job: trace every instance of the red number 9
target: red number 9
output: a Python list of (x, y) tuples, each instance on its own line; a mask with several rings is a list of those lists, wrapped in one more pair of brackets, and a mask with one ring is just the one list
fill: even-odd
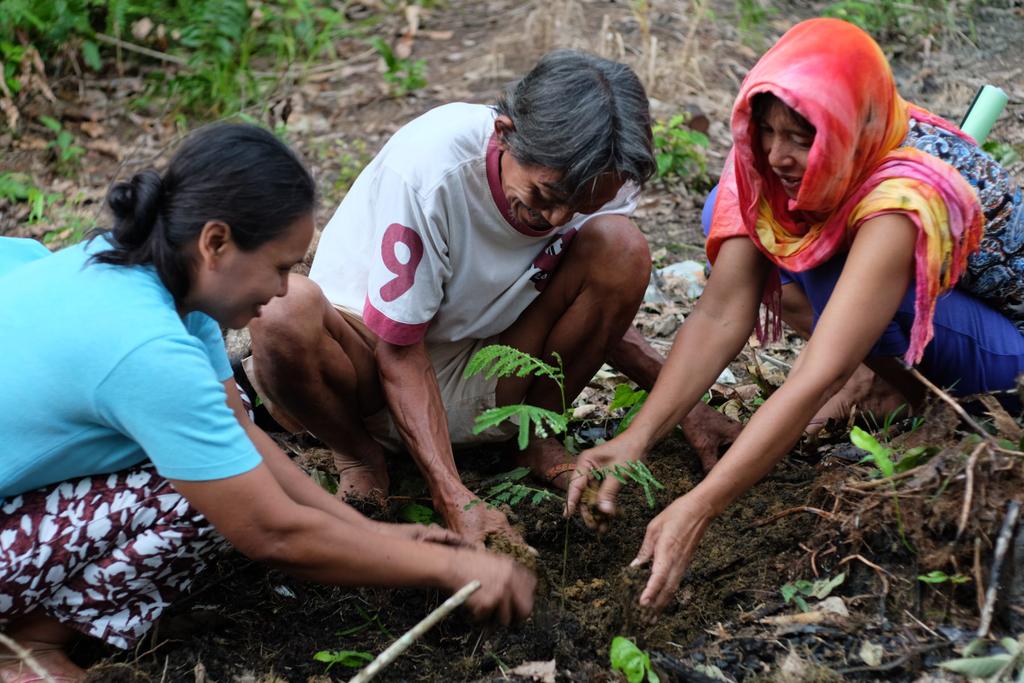
[[(381, 257), (384, 266), (397, 276), (385, 284), (380, 291), (381, 299), (386, 302), (394, 301), (410, 289), (414, 285), (415, 272), (423, 256), (424, 250), (423, 242), (418, 234), (410, 228), (394, 222), (386, 230), (383, 236)], [(400, 261), (396, 252), (396, 247), (398, 243), (404, 244), (409, 250), (408, 260), (404, 263)]]

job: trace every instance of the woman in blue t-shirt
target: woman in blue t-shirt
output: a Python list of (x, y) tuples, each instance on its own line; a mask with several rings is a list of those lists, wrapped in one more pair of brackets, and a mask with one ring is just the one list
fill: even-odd
[[(0, 441), (6, 448), (0, 463), (0, 627), (55, 676), (78, 681), (84, 673), (67, 658), (64, 647), (77, 631), (126, 649), (133, 646), (171, 601), (186, 591), (207, 558), (227, 541), (245, 554), (310, 580), (342, 585), (431, 586), (453, 591), (476, 578), (484, 585), (467, 603), (476, 617), (492, 615), (505, 624), (531, 611), (534, 577), (507, 559), (459, 546), (458, 536), (437, 528), (370, 521), (314, 484), (250, 419), (231, 374), (220, 327), (243, 328), (272, 297), (285, 295), (290, 269), (304, 257), (313, 234), (314, 182), (297, 157), (270, 133), (249, 125), (216, 125), (189, 136), (162, 175), (150, 169), (112, 187), (106, 200), (114, 216), (113, 230), (50, 256), (30, 241), (0, 238), (0, 378)], [(0, 648), (0, 681), (22, 680), (21, 661), (16, 654)]]

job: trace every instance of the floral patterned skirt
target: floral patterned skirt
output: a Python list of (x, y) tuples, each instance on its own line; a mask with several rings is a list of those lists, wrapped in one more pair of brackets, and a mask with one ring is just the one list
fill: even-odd
[(0, 505), (0, 626), (30, 612), (53, 617), (68, 626), (121, 648), (132, 648), (171, 602), (183, 595), (209, 559), (227, 544), (224, 538), (148, 463), (123, 471), (62, 482), (5, 499)]

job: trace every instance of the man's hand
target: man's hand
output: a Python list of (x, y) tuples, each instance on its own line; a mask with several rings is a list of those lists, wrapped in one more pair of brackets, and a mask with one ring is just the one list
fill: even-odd
[[(631, 438), (628, 431), (608, 442), (583, 452), (578, 458), (575, 475), (568, 489), (565, 513), (566, 518), (573, 515), (584, 493), (592, 479), (594, 470), (608, 468), (643, 459), (646, 455), (645, 448)], [(616, 511), (615, 501), (622, 484), (616, 477), (610, 475), (605, 477), (597, 493), (596, 500), (596, 511), (605, 518), (615, 515)], [(585, 514), (580, 510), (585, 522), (593, 529), (600, 525), (590, 514)]]
[(487, 536), (501, 536), (507, 539), (511, 544), (520, 545), (529, 550), (534, 551), (510, 524), (506, 516), (498, 509), (490, 507), (467, 489), (464, 494), (452, 496), (442, 503), (435, 501), (435, 506), (448, 528), (456, 533), (468, 543), (483, 549)]
[(466, 606), (475, 621), (487, 621), (505, 626), (525, 620), (532, 611), (536, 581), (534, 574), (509, 558), (487, 552), (466, 550), (455, 553), (451, 564), (449, 589), (454, 592), (474, 580), (480, 580), (481, 586), (467, 601)]
[(709, 508), (691, 493), (679, 498), (657, 516), (648, 524), (644, 540), (637, 557), (631, 562), (631, 566), (639, 566), (653, 560), (651, 576), (640, 598), (640, 605), (655, 616), (663, 610), (674, 594), (692, 558), (693, 553), (713, 517)]
[(719, 412), (702, 402), (698, 402), (681, 423), (684, 435), (696, 452), (705, 473), (709, 472), (717, 463), (722, 447), (729, 445), (735, 441), (743, 427), (741, 423)]

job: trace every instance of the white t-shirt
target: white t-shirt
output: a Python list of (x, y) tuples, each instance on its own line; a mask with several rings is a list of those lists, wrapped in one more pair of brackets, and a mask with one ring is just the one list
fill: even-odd
[(629, 215), (636, 206), (637, 187), (628, 182), (613, 200), (592, 215), (577, 214), (568, 224), (541, 233), (521, 224), (513, 217), (500, 185), (499, 152), (494, 135), (495, 110), (485, 105), (453, 103), (431, 110), (400, 129), (358, 177), (322, 234), (310, 275), (333, 304), (362, 312), (365, 323), (377, 336), (393, 344), (438, 343), (493, 337), (508, 328), (540, 293), (577, 230), (594, 215), (611, 213)]

